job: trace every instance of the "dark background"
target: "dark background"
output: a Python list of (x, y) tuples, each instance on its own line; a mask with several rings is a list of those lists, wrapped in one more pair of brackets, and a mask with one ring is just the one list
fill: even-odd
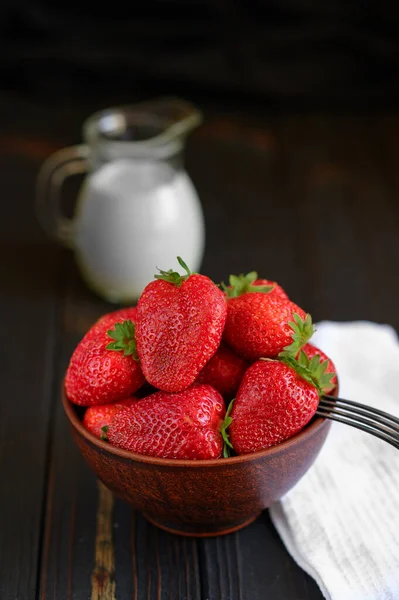
[(399, 95), (399, 39), (398, 35), (399, 7), (396, 3), (349, 0), (318, 1), (306, 0), (154, 0), (121, 3), (65, 2), (2, 0), (0, 11), (0, 52), (1, 88), (36, 94), (49, 101), (69, 100), (80, 97), (83, 91), (132, 98), (165, 89), (196, 99), (207, 97), (235, 104), (252, 101), (264, 108), (355, 110), (396, 107)]

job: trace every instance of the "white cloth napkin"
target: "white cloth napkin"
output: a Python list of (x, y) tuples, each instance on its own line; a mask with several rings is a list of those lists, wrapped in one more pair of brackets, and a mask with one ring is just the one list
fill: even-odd
[[(273, 505), (270, 510), (271, 518), (287, 549), (298, 564), (315, 580), (327, 600), (399, 600), (399, 451), (385, 442), (351, 427), (333, 422), (328, 438), (315, 463), (302, 479), (280, 502)], [(339, 377), (341, 397), (377, 407), (399, 417), (399, 343), (395, 331), (388, 326), (365, 322), (343, 323), (323, 322), (317, 326), (317, 331), (312, 341), (334, 360)]]

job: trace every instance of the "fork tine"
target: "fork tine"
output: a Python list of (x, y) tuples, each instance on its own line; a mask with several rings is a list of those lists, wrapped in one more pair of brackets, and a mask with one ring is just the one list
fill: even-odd
[(399, 418), (393, 415), (380, 410), (373, 407), (369, 406), (349, 400), (327, 395), (323, 395), (322, 398), (323, 402), (325, 400), (336, 405), (339, 404), (346, 405), (372, 413), (386, 419), (392, 423), (395, 423), (399, 428)]
[(365, 405), (360, 405), (346, 404), (346, 402), (339, 399), (335, 402), (329, 399), (321, 398), (318, 406), (325, 408), (326, 410), (345, 411), (345, 413), (339, 413), (345, 415), (359, 415), (359, 421), (361, 416), (373, 421), (392, 428), (399, 433), (399, 426), (396, 422), (396, 418), (392, 415), (385, 413), (382, 415), (378, 412), (371, 410)]
[(324, 418), (342, 423), (366, 432), (380, 439), (385, 441), (399, 450), (399, 436), (395, 433), (389, 434), (377, 425), (366, 425), (356, 421), (355, 417), (343, 418), (337, 415), (330, 409), (317, 409), (315, 414)]
[(324, 410), (332, 414), (342, 416), (353, 420), (360, 423), (376, 428), (381, 431), (398, 438), (399, 441), (399, 431), (397, 431), (385, 423), (381, 423), (373, 416), (365, 418), (356, 414), (350, 409), (341, 410), (340, 407), (331, 407), (329, 406), (326, 408), (323, 403), (319, 404), (319, 409)]

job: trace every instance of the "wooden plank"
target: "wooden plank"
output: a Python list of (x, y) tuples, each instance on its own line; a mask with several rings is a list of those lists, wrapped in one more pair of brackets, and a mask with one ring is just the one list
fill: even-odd
[(301, 255), (292, 251), (299, 239), (299, 226), (295, 209), (296, 199), (286, 194), (283, 184), (287, 173), (283, 173), (276, 130), (276, 121), (271, 120), (261, 128), (249, 130), (247, 126), (227, 128), (223, 121), (214, 123), (215, 138), (200, 135), (189, 149), (187, 164), (203, 204), (207, 229), (207, 246), (202, 270), (216, 281), (226, 280), (229, 274), (256, 270), (265, 277), (278, 280), (300, 303), (304, 297), (301, 273)]
[(397, 275), (398, 238), (397, 234), (398, 226), (383, 173), (378, 169), (371, 130), (372, 118), (345, 119), (329, 118), (300, 119), (285, 125), (285, 144), (291, 155), (298, 157), (290, 161), (287, 176), (292, 192), (297, 194), (303, 216), (301, 248), (305, 264), (303, 270), (309, 278), (309, 287), (313, 296), (308, 307), (316, 319), (332, 319), (339, 320), (366, 319), (381, 322), (388, 322), (397, 328), (399, 324), (394, 298), (396, 293), (386, 294), (386, 289), (399, 292)]
[(132, 530), (132, 544), (134, 544), (134, 552), (137, 587), (136, 592), (138, 600), (166, 600), (172, 599), (181, 600), (188, 598), (195, 600), (201, 600), (198, 549), (198, 544), (196, 540), (173, 535), (159, 529), (148, 522), (139, 513), (135, 518)]
[[(346, 154), (351, 135), (346, 122), (323, 119), (309, 119), (300, 123), (291, 133), (290, 138), (291, 152), (301, 158), (292, 162), (289, 175), (291, 184), (295, 189), (302, 204), (303, 223), (301, 244), (307, 261), (306, 269), (313, 295), (310, 308), (316, 320), (327, 319), (342, 320), (371, 318), (369, 298), (367, 294), (368, 262), (364, 247), (361, 216), (362, 202), (355, 188), (356, 174), (355, 165), (350, 163)], [(304, 151), (300, 140), (305, 141), (308, 151)], [(359, 303), (359, 297), (365, 301)], [(352, 148), (354, 156), (357, 151)]]
[(237, 533), (214, 539), (205, 539), (201, 541), (201, 557), (203, 598), (223, 600), (276, 600), (292, 598), (296, 600), (320, 600), (322, 596), (315, 582), (299, 568), (287, 553), (272, 525), (267, 510), (255, 522)]
[(113, 523), (114, 495), (100, 482), (98, 482), (98, 492), (97, 523), (95, 543), (95, 563), (91, 579), (91, 600), (115, 600), (115, 555), (113, 533)]
[(51, 444), (51, 475), (48, 482), (46, 516), (44, 524), (44, 541), (39, 583), (40, 589), (39, 597), (41, 600), (63, 598), (90, 598), (92, 594), (91, 578), (95, 567), (96, 548), (95, 544), (98, 506), (98, 495), (96, 479), (84, 463), (72, 442), (68, 425), (60, 409), (60, 388), (58, 385), (56, 416)]
[[(370, 133), (372, 141), (373, 164), (384, 186), (384, 203), (382, 207), (377, 201), (373, 208), (374, 215), (377, 211), (380, 216), (380, 221), (377, 231), (381, 232), (376, 236), (374, 227), (370, 237), (376, 251), (375, 260), (378, 264), (378, 270), (383, 272), (384, 281), (382, 286), (378, 286), (378, 300), (380, 309), (384, 319), (393, 324), (399, 333), (399, 317), (397, 309), (397, 300), (399, 293), (398, 271), (399, 267), (399, 238), (398, 234), (399, 228), (399, 162), (397, 150), (397, 142), (399, 131), (399, 119), (397, 115), (387, 115), (371, 122), (370, 127)], [(386, 294), (387, 290), (393, 291)]]
[(54, 350), (57, 344), (56, 327), (58, 312), (56, 268), (59, 263), (59, 252), (49, 252), (50, 246), (43, 240), (31, 209), (31, 194), (36, 168), (31, 160), (0, 153), (0, 173), (2, 184), (2, 218), (0, 222), (0, 279), (1, 283), (0, 306), (2, 317), (2, 343), (0, 351), (0, 368), (3, 385), (3, 396), (0, 405), (0, 460), (1, 482), (0, 541), (0, 597), (6, 599), (32, 600), (35, 596), (42, 515), (42, 505), (46, 467), (46, 459), (53, 387)]
[(158, 600), (181, 600), (188, 598), (195, 600), (200, 600), (200, 582), (198, 548), (197, 540), (184, 538), (172, 535), (156, 528), (122, 501), (116, 499), (115, 508), (115, 529), (114, 534), (115, 542), (117, 598), (131, 598), (135, 600), (153, 599)]
[[(72, 441), (67, 421), (63, 413), (61, 402), (61, 391), (62, 381), (71, 353), (85, 331), (96, 318), (98, 310), (97, 301), (82, 287), (71, 255), (64, 269), (65, 289), (62, 316), (59, 326), (61, 341), (58, 351), (56, 370), (57, 379), (55, 416), (49, 450), (50, 472), (46, 496), (46, 515), (43, 527), (43, 536), (44, 540), (39, 581), (39, 596), (41, 600), (64, 598), (94, 598), (99, 585), (96, 585), (96, 557), (99, 562), (100, 545), (95, 543), (101, 536), (101, 527), (109, 532), (112, 510), (105, 511), (104, 499), (98, 492), (96, 478), (83, 461)], [(78, 289), (84, 298), (80, 301), (74, 302)], [(105, 512), (107, 518), (105, 524), (100, 522)], [(80, 302), (86, 309), (79, 311)], [(74, 319), (75, 312), (80, 318)]]

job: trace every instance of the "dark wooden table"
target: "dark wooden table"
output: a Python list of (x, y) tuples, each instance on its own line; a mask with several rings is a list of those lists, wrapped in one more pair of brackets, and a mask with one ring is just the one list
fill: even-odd
[[(111, 308), (84, 288), (70, 253), (47, 240), (41, 232), (34, 215), (34, 182), (40, 164), (51, 151), (80, 140), (80, 122), (100, 104), (49, 106), (9, 95), (0, 96), (0, 177), (2, 194), (0, 296), (2, 335), (0, 370), (4, 387), (0, 407), (0, 600), (170, 599), (245, 600), (315, 600), (322, 597), (316, 585), (290, 558), (265, 512), (256, 522), (238, 533), (215, 539), (186, 539), (161, 532), (100, 486), (81, 459), (71, 440), (60, 402), (61, 380), (73, 348), (95, 317)], [(369, 319), (399, 327), (399, 152), (399, 118), (394, 115), (361, 117), (349, 116), (256, 116), (244, 110), (208, 110), (206, 123), (190, 140), (186, 163), (203, 201), (207, 225), (207, 245), (203, 271), (218, 281), (232, 273), (257, 269), (263, 276), (278, 280), (295, 300), (317, 319)]]

